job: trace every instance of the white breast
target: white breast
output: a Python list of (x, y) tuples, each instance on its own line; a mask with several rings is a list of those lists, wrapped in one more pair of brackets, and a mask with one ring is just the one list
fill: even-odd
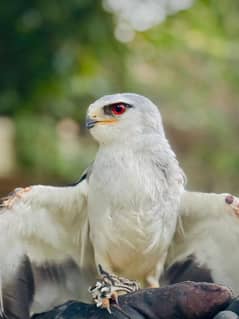
[[(174, 233), (177, 219), (177, 208), (182, 187), (177, 184), (170, 186), (171, 176), (168, 180), (164, 172), (154, 165), (150, 154), (145, 153), (140, 155), (135, 153), (128, 149), (123, 152), (122, 149), (109, 152), (106, 150), (98, 153), (89, 183), (89, 195), (88, 199), (90, 228), (96, 259), (96, 263), (100, 263), (121, 272), (125, 269), (132, 268), (132, 275), (127, 272), (127, 276), (134, 277), (137, 264), (137, 270), (141, 273), (148, 272), (151, 264), (155, 264), (168, 246)], [(141, 263), (143, 269), (138, 269)]]

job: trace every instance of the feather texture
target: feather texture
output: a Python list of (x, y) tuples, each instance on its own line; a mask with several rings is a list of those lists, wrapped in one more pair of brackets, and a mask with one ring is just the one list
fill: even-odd
[[(209, 270), (213, 281), (217, 283), (225, 285), (232, 289), (235, 294), (239, 293), (238, 267), (239, 263), (238, 245), (239, 241), (239, 223), (238, 216), (239, 198), (226, 194), (221, 194), (193, 192), (185, 192), (182, 198), (180, 212), (184, 232), (183, 235), (178, 226), (175, 236), (169, 251), (167, 262), (167, 267), (171, 268), (174, 265), (185, 262), (190, 256), (194, 256), (194, 260), (198, 267)], [(227, 200), (230, 197), (234, 198), (230, 204)]]
[[(185, 178), (174, 153), (166, 139), (159, 110), (149, 99), (139, 95), (126, 93), (105, 96), (90, 105), (87, 114), (91, 134), (99, 143), (99, 149), (94, 162), (77, 183), (67, 187), (59, 187), (36, 185), (24, 190), (17, 190), (4, 201), (0, 213), (0, 291), (1, 310), (5, 314), (18, 307), (20, 300), (17, 295), (12, 306), (6, 300), (10, 285), (13, 291), (18, 291), (18, 278), (24, 278), (24, 285), (30, 289), (30, 274), (23, 265), (25, 256), (31, 261), (37, 291), (35, 295), (35, 309), (43, 311), (42, 304), (46, 307), (62, 302), (64, 298), (85, 298), (86, 286), (92, 285), (96, 276), (96, 265), (100, 263), (105, 270), (140, 281), (144, 285), (156, 285), (163, 270), (169, 247), (173, 240), (167, 260), (168, 266), (194, 254), (199, 262), (208, 264), (213, 269), (212, 276), (230, 284), (235, 274), (235, 269), (230, 269), (228, 262), (221, 274), (215, 262), (222, 264), (221, 247), (218, 243), (222, 232), (227, 233), (227, 237), (222, 246), (228, 253), (230, 243), (235, 251), (239, 234), (237, 220), (230, 215), (231, 208), (225, 204), (225, 195), (191, 193), (184, 190)], [(26, 289), (24, 303), (20, 312), (28, 319), (31, 300), (31, 293)], [(110, 113), (111, 107), (104, 108), (118, 103), (129, 105), (122, 114)], [(56, 298), (52, 300), (46, 300), (47, 291), (51, 291)], [(177, 231), (173, 239), (177, 224), (179, 229), (183, 227), (184, 236)], [(69, 286), (69, 282), (74, 282), (74, 287)], [(18, 276), (19, 272), (27, 277)]]

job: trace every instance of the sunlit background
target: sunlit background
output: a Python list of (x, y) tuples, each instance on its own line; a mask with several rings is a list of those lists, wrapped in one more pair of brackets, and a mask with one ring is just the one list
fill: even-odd
[(35, 0), (31, 1), (13, 0), (0, 3), (0, 195), (5, 194), (13, 188), (34, 183), (51, 183), (60, 185), (76, 181), (84, 168), (93, 160), (97, 147), (90, 137), (84, 127), (85, 112), (90, 102), (105, 94), (126, 91), (141, 93), (149, 97), (159, 105), (164, 121), (168, 136), (188, 177), (188, 188), (206, 191), (239, 192), (239, 22), (239, 0), (233, 0), (97, 0)]

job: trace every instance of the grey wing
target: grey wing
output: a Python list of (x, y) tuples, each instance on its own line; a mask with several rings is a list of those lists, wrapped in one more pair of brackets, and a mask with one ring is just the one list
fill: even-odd
[[(0, 212), (0, 232), (1, 236), (0, 243), (0, 317), (7, 316), (22, 319), (26, 319), (29, 317), (30, 305), (33, 299), (34, 288), (33, 285), (39, 286), (39, 281), (32, 279), (35, 274), (31, 265), (44, 265), (47, 263), (53, 265), (56, 269), (63, 264), (68, 265), (67, 261), (71, 260), (79, 268), (88, 268), (94, 264), (93, 253), (91, 243), (89, 239), (89, 228), (87, 210), (87, 205), (88, 183), (87, 179), (88, 173), (75, 186), (60, 187), (37, 185), (32, 186), (26, 189), (17, 190), (4, 200)], [(23, 285), (27, 286), (24, 291)], [(69, 267), (65, 267), (66, 272)], [(14, 314), (10, 313), (14, 310)]]
[(87, 289), (96, 281), (96, 271), (95, 267), (80, 268), (72, 258), (60, 264), (46, 263), (40, 266), (35, 264), (32, 264), (35, 286), (35, 293), (31, 309), (31, 313), (39, 313), (52, 308), (69, 300), (80, 300), (86, 302), (91, 302), (91, 297)]
[(187, 280), (193, 280), (212, 281), (220, 283), (232, 288), (235, 293), (239, 294), (239, 281), (238, 277), (239, 255), (238, 245), (239, 243), (239, 221), (238, 217), (239, 209), (239, 198), (228, 194), (220, 194), (192, 192), (185, 191), (182, 199), (180, 211), (180, 216), (175, 236), (169, 251), (167, 262), (167, 269), (165, 273), (165, 277), (168, 283), (172, 283)]

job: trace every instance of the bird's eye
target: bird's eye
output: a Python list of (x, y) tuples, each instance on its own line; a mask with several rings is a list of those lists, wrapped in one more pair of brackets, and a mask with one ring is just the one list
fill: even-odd
[(133, 107), (132, 105), (122, 102), (117, 102), (117, 103), (105, 105), (103, 108), (104, 114), (108, 115), (110, 116), (115, 115), (119, 116), (126, 112), (126, 110)]
[(119, 115), (123, 114), (126, 110), (126, 105), (122, 104), (114, 104), (116, 105), (112, 105), (112, 109), (111, 110), (114, 115)]

